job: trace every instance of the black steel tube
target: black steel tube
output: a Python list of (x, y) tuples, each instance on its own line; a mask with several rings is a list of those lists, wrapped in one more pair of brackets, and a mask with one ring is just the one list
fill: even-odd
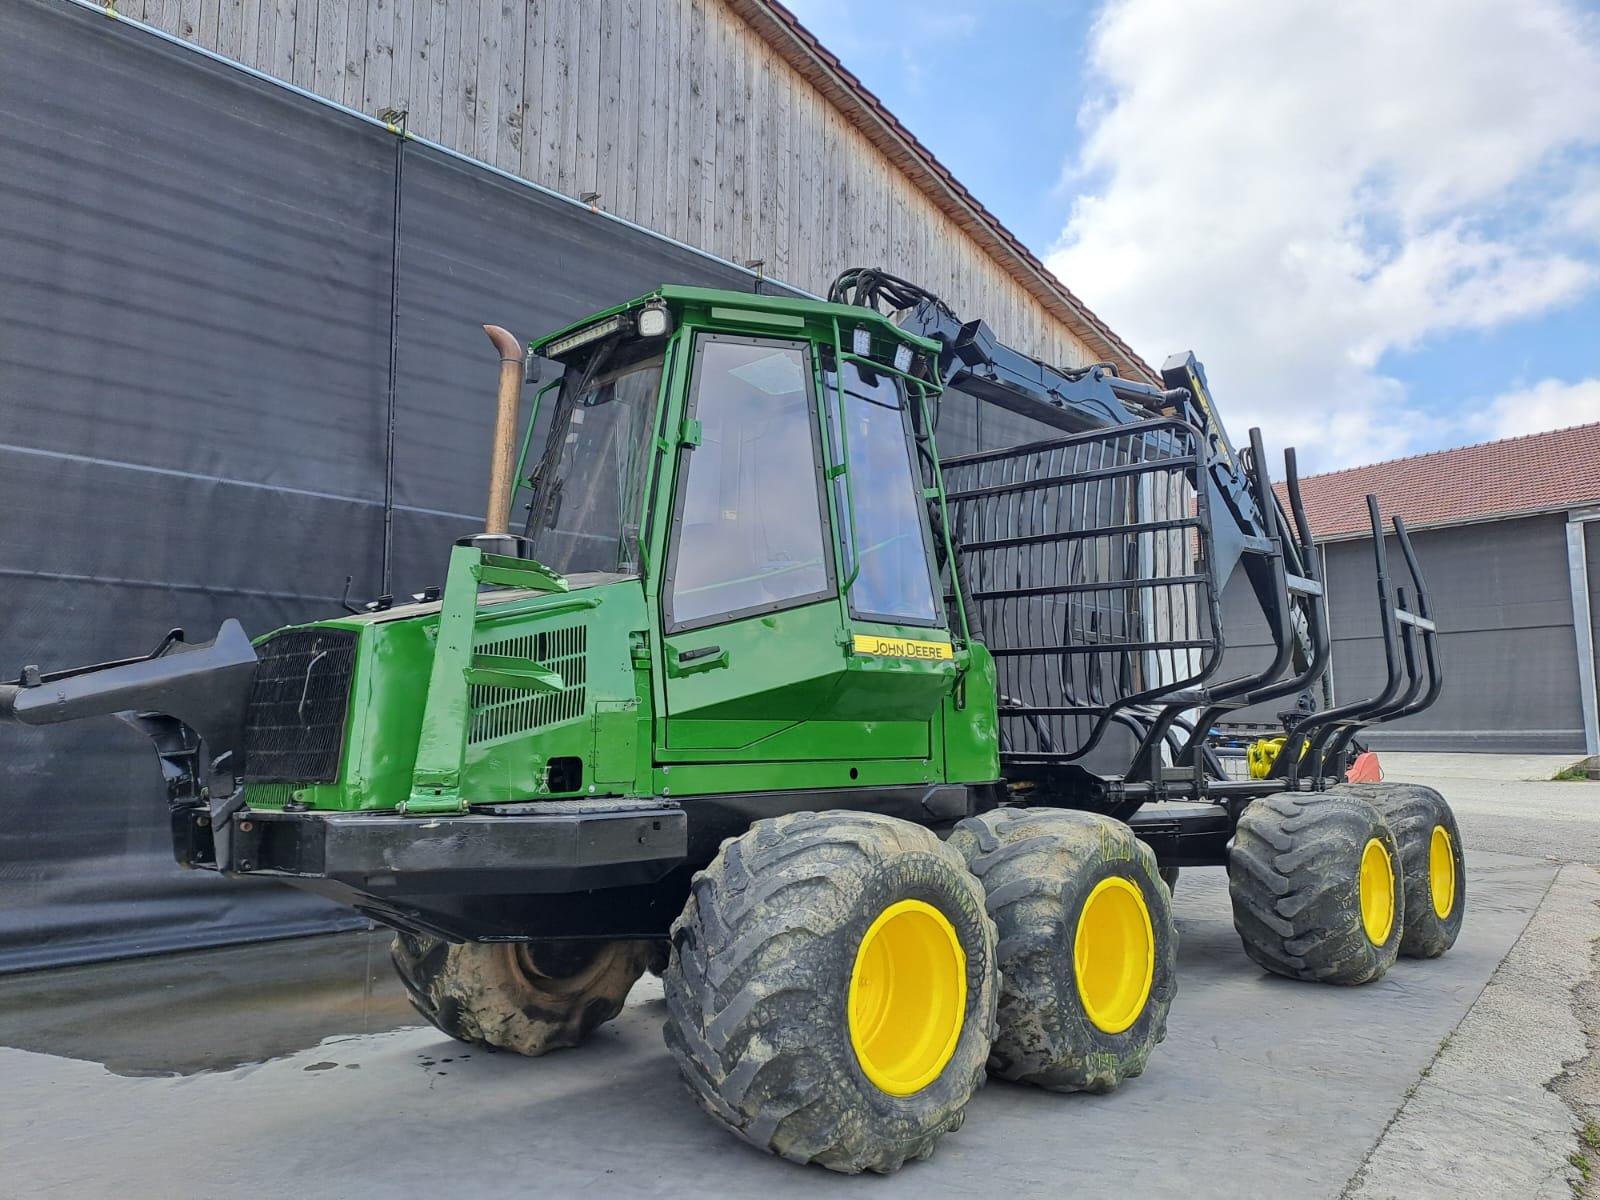
[[(1361, 723), (1373, 712), (1379, 711), (1393, 702), (1404, 683), (1394, 598), (1388, 575), (1385, 537), (1376, 495), (1368, 494), (1367, 501), (1374, 542), (1374, 556), (1387, 677), (1385, 686), (1378, 696), (1337, 706), (1320, 712), (1297, 727), (1296, 733), (1304, 736), (1309, 729), (1317, 730), (1310, 737), (1308, 751), (1313, 771), (1318, 775), (1323, 774), (1323, 750), (1338, 725), (1348, 722)], [(1291, 748), (1286, 742), (1284, 753)]]
[(391, 242), (391, 270), (389, 304), (388, 351), (386, 387), (386, 429), (382, 548), (381, 557), (381, 595), (392, 594), (392, 554), (395, 505), (395, 465), (397, 437), (398, 309), (398, 276), (401, 246), (402, 187), (407, 113), (401, 112), (398, 127), (391, 126), (396, 134)]
[[(1442, 688), (1443, 678), (1437, 652), (1437, 630), (1422, 630), (1420, 633), (1425, 664), (1429, 675), (1427, 691), (1420, 700), (1410, 703), (1394, 714), (1392, 719), (1412, 715), (1428, 708), (1436, 701)], [(1397, 516), (1394, 520), (1396, 537), (1416, 589), (1417, 616), (1432, 622), (1433, 615), (1424, 580), (1403, 518)]]

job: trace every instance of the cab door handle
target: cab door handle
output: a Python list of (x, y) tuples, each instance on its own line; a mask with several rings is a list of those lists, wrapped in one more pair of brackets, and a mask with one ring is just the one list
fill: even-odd
[(668, 669), (669, 676), (676, 677), (709, 670), (728, 667), (730, 659), (729, 652), (717, 645), (712, 645), (675, 651), (669, 660)]

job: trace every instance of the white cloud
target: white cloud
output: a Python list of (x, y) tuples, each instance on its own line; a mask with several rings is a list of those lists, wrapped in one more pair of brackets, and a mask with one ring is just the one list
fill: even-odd
[(1600, 378), (1589, 378), (1572, 384), (1555, 379), (1545, 379), (1532, 386), (1504, 394), (1494, 399), (1476, 419), (1486, 439), (1498, 439), (1600, 421)]
[(1203, 358), (1236, 437), (1260, 423), (1276, 445), (1297, 443), (1305, 465), (1320, 470), (1393, 456), (1470, 435), (1474, 420), (1435, 412), (1384, 371), (1385, 356), (1416, 348), (1432, 336), (1531, 318), (1572, 303), (1600, 284), (1600, 168), (1600, 21), (1563, 0), (1348, 0), (1342, 3), (1241, 0), (1110, 0), (1093, 30), (1090, 99), (1080, 115), (1085, 144), (1066, 181), (1079, 198), (1049, 266), (1148, 358), (1191, 347)]

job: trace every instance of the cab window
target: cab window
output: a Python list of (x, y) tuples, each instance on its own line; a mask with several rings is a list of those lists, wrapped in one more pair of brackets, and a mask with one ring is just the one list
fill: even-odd
[[(847, 360), (840, 374), (824, 370), (825, 408), (834, 462), (847, 461), (848, 476), (834, 480), (845, 576), (860, 566), (848, 595), (852, 617), (919, 626), (943, 624), (935, 596), (923, 498), (911, 461), (912, 450), (903, 391), (896, 377)], [(854, 538), (847, 515), (853, 506)]]
[(698, 340), (687, 417), (690, 433), (680, 457), (672, 546), (669, 556), (665, 591), (669, 629), (680, 630), (801, 604), (834, 595), (821, 485), (820, 450), (808, 352), (806, 344), (703, 334)]

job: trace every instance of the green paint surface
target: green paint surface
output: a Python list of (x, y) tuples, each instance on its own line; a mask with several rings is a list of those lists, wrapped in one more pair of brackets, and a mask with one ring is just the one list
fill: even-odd
[[(706, 334), (809, 343), (813, 396), (822, 395), (821, 357), (849, 360), (851, 331), (865, 325), (873, 336), (875, 368), (888, 376), (895, 344), (925, 355), (937, 349), (869, 310), (796, 299), (672, 287), (578, 323), (534, 347), (658, 300), (674, 320), (652, 438), (645, 449), (637, 577), (568, 580), (536, 563), (485, 555), (471, 546), (450, 549), (442, 601), (319, 623), (359, 632), (340, 776), (333, 784), (252, 786), (250, 804), (275, 808), (292, 799), (319, 809), (449, 812), (478, 804), (567, 796), (681, 796), (746, 791), (990, 782), (999, 777), (994, 664), (986, 649), (966, 636), (961, 596), (950, 607), (951, 626), (904, 626), (850, 616), (850, 568), (836, 532), (853, 524), (851, 488), (820, 485), (833, 584), (828, 596), (671, 633), (664, 626), (663, 594), (683, 473), (691, 455), (711, 452), (689, 412), (695, 339)], [(849, 478), (842, 452), (829, 445), (818, 404), (813, 445), (792, 447), (828, 479)], [(908, 401), (926, 411), (935, 393), (926, 382), (910, 380)], [(900, 653), (861, 653), (857, 634), (906, 648)], [(935, 477), (926, 499), (943, 506), (942, 483)]]

